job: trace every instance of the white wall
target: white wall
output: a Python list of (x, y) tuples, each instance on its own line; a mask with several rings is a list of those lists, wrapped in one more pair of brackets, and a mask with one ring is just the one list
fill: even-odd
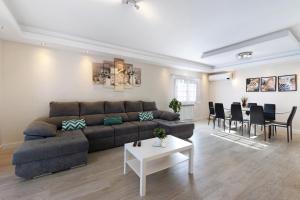
[[(299, 77), (300, 73), (300, 62), (292, 61), (278, 64), (262, 65), (260, 66), (242, 69), (234, 72), (234, 79), (229, 81), (225, 81), (209, 82), (209, 99), (214, 102), (219, 102), (224, 103), (224, 107), (230, 108), (230, 104), (234, 101), (240, 101), (242, 96), (248, 96), (248, 102), (256, 102), (261, 105), (265, 103), (275, 103), (278, 112), (290, 111), (293, 105), (299, 107), (300, 103), (300, 85), (298, 84), (298, 91), (296, 92), (264, 92), (246, 93), (246, 78), (251, 78), (269, 76), (275, 76), (293, 74), (298, 74), (298, 82), (300, 81)], [(300, 129), (300, 110), (297, 111), (294, 121), (294, 127), (298, 132)], [(278, 115), (278, 120), (286, 120), (289, 115)]]
[[(1, 115), (3, 116), (2, 125), (2, 140), (3, 144), (9, 144), (23, 140), (22, 132), (28, 123), (34, 119), (41, 116), (47, 116), (49, 111), (49, 101), (82, 101), (105, 100), (143, 100), (156, 101), (159, 109), (168, 109), (168, 103), (172, 96), (172, 83), (171, 78), (172, 74), (178, 74), (188, 76), (198, 77), (200, 80), (201, 95), (196, 107), (196, 113), (195, 118), (198, 119), (205, 117), (207, 111), (206, 106), (208, 97), (207, 90), (208, 85), (206, 76), (195, 72), (181, 71), (168, 68), (127, 61), (142, 69), (142, 83), (141, 87), (126, 90), (123, 92), (115, 92), (111, 89), (104, 88), (99, 85), (94, 85), (92, 81), (92, 62), (102, 62), (103, 58), (94, 56), (90, 56), (73, 52), (64, 51), (45, 48), (18, 43), (3, 41), (3, 76), (1, 80), (3, 88), (3, 98)], [(105, 59), (111, 60), (114, 58), (106, 58)]]

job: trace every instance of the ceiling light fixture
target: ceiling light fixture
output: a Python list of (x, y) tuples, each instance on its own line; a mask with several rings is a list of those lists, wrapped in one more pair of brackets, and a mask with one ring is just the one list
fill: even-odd
[(237, 58), (240, 60), (248, 59), (252, 58), (253, 52), (252, 51), (248, 51), (246, 52), (242, 52), (237, 54)]
[(41, 42), (41, 46), (46, 46), (46, 43), (45, 42)]
[(123, 2), (128, 5), (132, 5), (133, 6), (138, 10), (140, 8), (138, 4), (137, 4), (139, 0), (124, 0)]

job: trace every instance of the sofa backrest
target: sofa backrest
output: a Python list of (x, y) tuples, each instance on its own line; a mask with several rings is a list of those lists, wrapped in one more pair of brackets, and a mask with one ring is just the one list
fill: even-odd
[(71, 118), (85, 118), (87, 125), (99, 125), (103, 124), (104, 118), (108, 116), (121, 116), (124, 121), (134, 121), (139, 120), (138, 115), (139, 112), (148, 111), (154, 111), (155, 118), (157, 118), (158, 114), (157, 108), (155, 102), (133, 101), (98, 101), (94, 102), (50, 102), (50, 108), (49, 117), (60, 129), (61, 125), (61, 121), (70, 119)]
[(53, 117), (68, 116), (79, 116), (79, 103), (77, 102), (50, 102), (50, 110), (49, 117)]

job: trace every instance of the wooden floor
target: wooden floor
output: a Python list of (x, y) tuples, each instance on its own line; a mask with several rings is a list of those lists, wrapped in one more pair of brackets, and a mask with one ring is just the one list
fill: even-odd
[(123, 176), (123, 148), (121, 147), (95, 153), (89, 155), (88, 165), (81, 167), (28, 181), (24, 181), (14, 175), (13, 168), (10, 164), (11, 151), (0, 151), (0, 200), (21, 199), (35, 200), (40, 199), (55, 199), (59, 200), (74, 199), (82, 199), (87, 200), (94, 199), (114, 200), (124, 199), (133, 200), (138, 199), (157, 200), (206, 199), (213, 200), (218, 199), (229, 200), (233, 199), (240, 200), (300, 200), (300, 135), (295, 135), (292, 143), (287, 144), (284, 130), (265, 144), (261, 136), (250, 140), (245, 137), (239, 137), (234, 134), (225, 134), (219, 129), (214, 130), (204, 122), (198, 122), (192, 140), (195, 146), (194, 176), (188, 175), (188, 163), (183, 163), (169, 169), (154, 174), (147, 177), (147, 195), (143, 198), (139, 198), (139, 179), (132, 171), (127, 175)]

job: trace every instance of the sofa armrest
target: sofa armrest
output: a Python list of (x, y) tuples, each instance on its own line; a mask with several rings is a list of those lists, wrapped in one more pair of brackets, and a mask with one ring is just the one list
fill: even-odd
[(31, 122), (24, 131), (24, 135), (27, 136), (31, 136), (26, 138), (36, 137), (40, 137), (43, 138), (48, 137), (52, 137), (56, 136), (57, 128), (56, 126), (47, 122), (39, 120), (34, 120), (36, 121)]
[(160, 117), (160, 119), (171, 121), (179, 120), (180, 118), (180, 114), (167, 111), (159, 111), (161, 112)]

